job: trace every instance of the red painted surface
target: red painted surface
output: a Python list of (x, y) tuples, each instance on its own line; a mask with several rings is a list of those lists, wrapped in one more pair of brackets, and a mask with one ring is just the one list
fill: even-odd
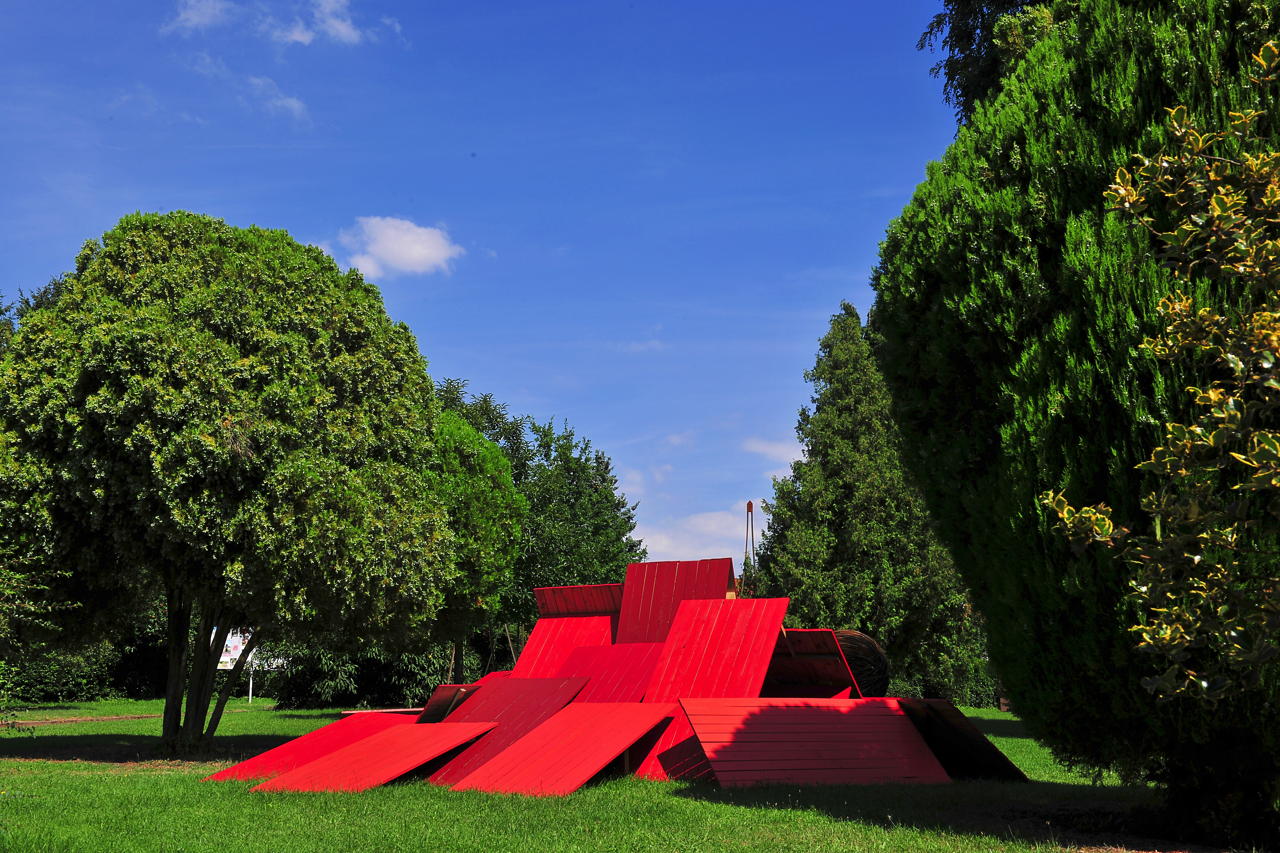
[(447, 722), (421, 725), (400, 726), (384, 730), (252, 788), (256, 792), (281, 791), (361, 791), (387, 783), (490, 731), (498, 724), (492, 722), (470, 723)]
[(680, 702), (720, 785), (728, 787), (761, 784), (868, 784), (897, 782), (942, 783), (950, 779), (895, 699), (870, 698), (845, 700), (797, 699), (687, 699)]
[(589, 679), (587, 685), (575, 698), (575, 703), (624, 702), (638, 702), (642, 700), (648, 683), (662, 650), (661, 643), (633, 643), (607, 646), (590, 646), (577, 648), (568, 657), (556, 675), (560, 677), (585, 677)]
[(581, 646), (602, 646), (612, 644), (616, 617), (608, 615), (541, 617), (535, 625), (512, 671), (512, 676), (519, 678), (542, 678), (553, 677), (561, 668), (571, 653)]
[[(763, 695), (772, 696), (820, 696), (831, 697), (842, 688), (850, 688), (858, 697), (862, 695), (840, 647), (834, 631), (830, 629), (785, 629), (779, 635), (766, 676)], [(819, 688), (817, 692), (811, 692), (814, 687)]]
[(663, 642), (666, 638), (681, 601), (695, 599), (724, 599), (732, 585), (732, 560), (723, 559), (675, 562), (636, 563), (628, 566), (624, 586), (616, 639), (620, 643), (647, 642)]
[(269, 778), (286, 772), (389, 728), (412, 724), (416, 719), (416, 714), (366, 713), (347, 716), (207, 777), (205, 781), (249, 780)]
[(572, 701), (586, 684), (586, 678), (530, 679), (511, 677), (490, 683), (473, 698), (455, 710), (448, 718), (448, 722), (497, 722), (495, 729), (477, 742), (467, 747), (431, 775), (430, 780), (436, 784), (449, 785), (456, 784)]
[(615, 614), (619, 612), (621, 605), (623, 584), (610, 584), (535, 588), (534, 590), (539, 616), (543, 617), (608, 613)]
[[(760, 693), (789, 599), (687, 600), (680, 605), (661, 656), (645, 693), (645, 702), (671, 702), (686, 698), (755, 697)], [(636, 774), (649, 779), (690, 778), (705, 774), (705, 766), (697, 760), (696, 744), (690, 743), (694, 733), (677, 713), (646, 755), (639, 762)], [(672, 775), (671, 767), (680, 767), (679, 775)]]
[(664, 704), (620, 703), (574, 704), (561, 710), (455, 785), (455, 789), (536, 795), (567, 795), (585, 784), (634, 743), (661, 722), (674, 709)]

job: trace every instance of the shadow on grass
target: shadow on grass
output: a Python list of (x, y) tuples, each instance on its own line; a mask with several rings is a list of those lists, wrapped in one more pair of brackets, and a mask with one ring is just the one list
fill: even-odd
[(1181, 842), (1157, 840), (1169, 824), (1160, 814), (1158, 801), (1150, 790), (1138, 787), (1110, 787), (1044, 782), (1019, 783), (972, 781), (937, 785), (767, 786), (722, 789), (706, 783), (689, 784), (674, 795), (700, 801), (753, 808), (790, 809), (822, 813), (836, 820), (851, 821), (889, 828), (907, 826), (923, 830), (978, 835), (1029, 842), (1165, 851), (1208, 850)]
[(1015, 719), (986, 719), (970, 715), (967, 719), (987, 737), (1024, 738), (1031, 737), (1026, 731), (1023, 723)]
[[(160, 737), (153, 735), (115, 734), (40, 734), (33, 735), (14, 735), (0, 738), (0, 759), (76, 760), (109, 763), (125, 763), (175, 758), (161, 751)], [(179, 756), (177, 760), (192, 762), (238, 761), (280, 745), (294, 737), (272, 734), (216, 736), (210, 748), (194, 754)]]

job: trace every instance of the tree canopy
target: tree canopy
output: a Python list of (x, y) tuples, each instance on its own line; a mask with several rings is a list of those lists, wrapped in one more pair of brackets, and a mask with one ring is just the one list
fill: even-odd
[(98, 242), (87, 242), (54, 298), (24, 314), (0, 362), (0, 491), (5, 549), (66, 570), (86, 610), (117, 595), (140, 600), (160, 589), (166, 598), (170, 659), (163, 735), (176, 747), (196, 743), (215, 729), (221, 705), (204, 728), (216, 663), (229, 629), (248, 628), (256, 641), (276, 633), (360, 636), (426, 629), (462, 572), (454, 559), (445, 507), (436, 496), (433, 387), (410, 330), (387, 319), (378, 291), (353, 270), (344, 274), (320, 249), (295, 243), (284, 231), (234, 228), (209, 217), (176, 212), (126, 216)]

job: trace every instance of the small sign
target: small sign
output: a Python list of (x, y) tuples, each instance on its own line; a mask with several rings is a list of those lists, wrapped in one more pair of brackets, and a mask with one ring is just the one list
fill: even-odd
[(233, 631), (229, 633), (217, 667), (220, 670), (229, 670), (234, 667), (244, 648), (246, 638), (238, 632)]

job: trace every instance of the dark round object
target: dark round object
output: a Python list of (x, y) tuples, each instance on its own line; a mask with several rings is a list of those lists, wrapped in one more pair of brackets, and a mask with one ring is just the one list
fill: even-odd
[(887, 658), (882, 648), (872, 637), (855, 630), (837, 630), (835, 633), (841, 649), (864, 697), (886, 696), (889, 684), (889, 671)]

